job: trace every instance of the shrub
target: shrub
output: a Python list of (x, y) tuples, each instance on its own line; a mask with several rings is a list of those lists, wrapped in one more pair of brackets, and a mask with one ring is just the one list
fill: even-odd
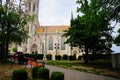
[(34, 79), (38, 77), (38, 68), (40, 68), (36, 66), (32, 68), (32, 78), (34, 78)]
[(18, 51), (16, 47), (14, 48), (12, 48), (13, 53), (14, 52), (17, 52)]
[(38, 60), (43, 60), (43, 54), (31, 54), (29, 55), (31, 58), (40, 59)]
[(42, 60), (43, 60), (43, 54), (37, 54), (37, 59)]
[(18, 63), (20, 64), (24, 64), (24, 61), (26, 63), (27, 62), (25, 58), (25, 57), (22, 52), (18, 52)]
[(85, 63), (87, 61), (87, 57), (86, 54), (83, 54), (83, 59)]
[(70, 54), (69, 59), (70, 61), (74, 61), (75, 60), (75, 56), (71, 55)]
[(61, 55), (55, 55), (55, 59), (57, 60), (61, 60), (62, 56), (61, 58)]
[(49, 80), (49, 70), (46, 68), (39, 68), (38, 71), (38, 78), (41, 78), (45, 80)]
[(82, 56), (80, 54), (78, 57), (78, 60), (82, 60)]
[(51, 80), (64, 80), (64, 73), (62, 72), (52, 72), (51, 76)]
[(22, 55), (26, 56), (24, 57), (30, 57), (30, 54), (27, 53)]
[(64, 60), (68, 60), (68, 55), (64, 54), (62, 59)]
[(52, 55), (51, 54), (47, 54), (47, 56), (46, 54), (47, 60), (52, 60)]
[(25, 70), (21, 69), (22, 70), (14, 70), (12, 74), (12, 80), (27, 80), (28, 76), (28, 74)]

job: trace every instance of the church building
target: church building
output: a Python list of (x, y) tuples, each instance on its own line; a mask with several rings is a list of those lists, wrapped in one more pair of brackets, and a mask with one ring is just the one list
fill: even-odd
[(35, 54), (33, 53), (43, 54), (45, 58), (46, 54), (52, 54), (53, 58), (53, 60), (55, 59), (55, 55), (61, 55), (61, 56), (65, 54), (70, 55), (76, 55), (76, 57), (77, 57), (82, 54), (79, 49), (80, 48), (76, 47), (71, 48), (69, 44), (64, 44), (64, 43), (67, 39), (68, 38), (61, 36), (64, 34), (64, 30), (69, 30), (67, 29), (71, 26), (69, 25), (57, 25), (57, 26), (53, 24), (53, 26), (40, 26), (38, 19), (39, 2), (39, 0), (27, 0), (26, 5), (26, 13), (28, 13), (33, 16), (34, 16), (34, 20), (27, 23), (26, 27), (28, 31), (30, 38), (28, 38), (28, 40), (24, 43), (20, 45), (22, 46), (18, 46), (18, 50), (23, 52), (26, 53), (33, 54), (31, 53)]

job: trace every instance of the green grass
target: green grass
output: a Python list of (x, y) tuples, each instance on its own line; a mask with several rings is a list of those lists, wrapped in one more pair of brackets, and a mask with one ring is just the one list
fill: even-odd
[(110, 61), (106, 60), (105, 61), (101, 60), (102, 61), (97, 61), (96, 63), (92, 63), (84, 64), (83, 61), (47, 61), (46, 64), (56, 66), (65, 68), (72, 69), (80, 71), (85, 72), (96, 74), (102, 75), (109, 76), (117, 78), (120, 78), (120, 74), (119, 74), (120, 72), (120, 68), (116, 69), (112, 68), (112, 65)]
[(70, 67), (74, 65), (77, 66), (78, 66), (80, 65), (75, 62), (69, 61), (71, 62), (67, 61), (47, 61), (46, 63), (49, 65), (54, 65), (59, 66), (60, 65), (64, 65), (68, 67)]
[[(54, 65), (58, 66), (63, 65), (67, 67), (76, 66), (90, 67), (104, 69), (111, 69), (109, 70), (113, 69), (112, 66), (112, 64), (111, 63), (99, 62), (94, 63), (90, 63), (86, 64), (82, 62), (84, 61), (47, 61), (46, 64), (50, 65)], [(102, 66), (101, 67), (101, 65), (102, 65)]]

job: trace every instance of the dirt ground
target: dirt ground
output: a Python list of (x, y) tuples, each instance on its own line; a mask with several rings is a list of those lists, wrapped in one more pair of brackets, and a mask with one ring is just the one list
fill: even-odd
[[(24, 65), (12, 64), (4, 64), (6, 65), (0, 64), (0, 80), (11, 80), (12, 76), (12, 72), (17, 69), (25, 69), (23, 66)], [(31, 75), (30, 72), (31, 70), (30, 69), (26, 69), (26, 71), (27, 71), (29, 76)], [(29, 78), (29, 80), (30, 80), (30, 79)]]

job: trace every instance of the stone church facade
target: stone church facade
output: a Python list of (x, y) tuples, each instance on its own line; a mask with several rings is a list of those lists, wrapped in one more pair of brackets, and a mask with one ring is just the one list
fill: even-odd
[(27, 23), (26, 27), (28, 31), (30, 38), (28, 38), (28, 40), (24, 43), (19, 46), (18, 45), (18, 50), (21, 51), (25, 53), (29, 53), (29, 54), (33, 53), (44, 54), (44, 58), (46, 55), (47, 54), (52, 54), (53, 58), (54, 59), (55, 59), (55, 55), (65, 55), (63, 54), (72, 55), (76, 55), (76, 57), (83, 54), (80, 53), (82, 52), (80, 52), (78, 47), (74, 47), (72, 48), (68, 45), (70, 44), (64, 44), (64, 42), (65, 42), (67, 38), (62, 36), (64, 33), (63, 29), (64, 30), (66, 30), (71, 26), (69, 25), (63, 25), (53, 26), (55, 25), (51, 26), (40, 26), (38, 19), (38, 14), (39, 4), (39, 0), (28, 0), (26, 3), (26, 13), (29, 13), (30, 15), (34, 15), (34, 20), (30, 22)]

